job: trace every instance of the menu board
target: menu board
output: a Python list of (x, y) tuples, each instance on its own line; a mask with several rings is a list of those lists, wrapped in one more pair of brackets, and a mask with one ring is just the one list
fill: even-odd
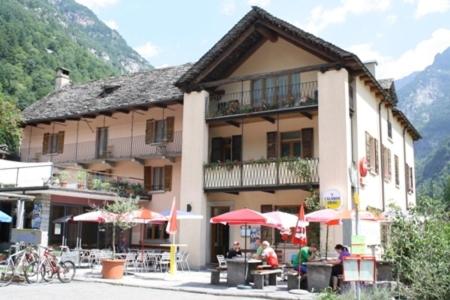
[(372, 260), (364, 260), (364, 259), (360, 261), (359, 273), (360, 281), (374, 281), (375, 275), (374, 261)]
[(358, 260), (354, 259), (345, 259), (343, 262), (343, 268), (344, 274), (343, 272), (344, 277), (344, 281), (359, 281), (359, 271)]

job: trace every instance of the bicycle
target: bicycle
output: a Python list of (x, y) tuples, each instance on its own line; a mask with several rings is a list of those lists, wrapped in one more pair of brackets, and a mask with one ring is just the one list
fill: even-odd
[[(0, 262), (0, 287), (7, 286), (15, 279), (20, 282), (21, 278), (21, 275), (24, 275), (26, 281), (30, 283), (27, 278), (25, 272), (30, 274), (34, 271), (28, 269), (32, 265), (39, 261), (39, 256), (35, 248), (31, 246), (22, 243), (16, 245), (9, 250), (10, 254), (6, 261)], [(17, 248), (16, 252), (13, 251), (13, 248)]]
[[(33, 281), (39, 282), (39, 275), (44, 281), (48, 282), (52, 280), (54, 275), (57, 274), (58, 279), (63, 283), (67, 283), (71, 281), (74, 277), (76, 272), (75, 264), (71, 261), (58, 261), (58, 258), (53, 254), (53, 250), (50, 248), (42, 247), (44, 250), (42, 258), (40, 262), (34, 262), (28, 269), (25, 273), (25, 277), (30, 277), (30, 280)], [(28, 276), (28, 271), (33, 271), (29, 274), (37, 277)]]

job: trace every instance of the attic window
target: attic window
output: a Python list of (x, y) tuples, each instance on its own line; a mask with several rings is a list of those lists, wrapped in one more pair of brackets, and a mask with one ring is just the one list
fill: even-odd
[(109, 85), (107, 86), (103, 86), (103, 90), (102, 91), (98, 96), (98, 97), (103, 98), (111, 94), (119, 88), (120, 88), (120, 85)]

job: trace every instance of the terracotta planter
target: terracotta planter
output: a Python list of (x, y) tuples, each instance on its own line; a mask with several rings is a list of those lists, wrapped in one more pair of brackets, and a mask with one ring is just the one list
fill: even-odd
[(102, 261), (102, 274), (103, 278), (108, 279), (120, 279), (123, 277), (125, 260), (115, 259), (105, 259), (103, 260)]

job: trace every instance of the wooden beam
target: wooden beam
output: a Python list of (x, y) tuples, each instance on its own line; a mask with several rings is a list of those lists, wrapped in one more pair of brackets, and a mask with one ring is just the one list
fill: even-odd
[(301, 112), (301, 114), (311, 120), (312, 120), (312, 114), (308, 112)]
[(199, 86), (202, 88), (208, 88), (236, 82), (254, 80), (269, 77), (273, 77), (280, 76), (292, 73), (296, 73), (325, 70), (324, 71), (338, 67), (342, 63), (322, 63), (324, 64), (319, 64), (289, 69), (283, 70), (281, 71), (267, 72), (256, 74), (249, 75), (239, 76), (218, 80), (202, 83)]
[(234, 126), (238, 128), (240, 127), (240, 123), (239, 123), (235, 121), (230, 120), (225, 122), (228, 123), (230, 125)]
[(256, 25), (255, 27), (256, 31), (266, 38), (267, 39), (274, 43), (275, 41), (276, 43), (278, 39), (278, 35), (276, 33), (269, 29), (260, 25)]
[(125, 108), (121, 108), (123, 109), (117, 109), (117, 112), (127, 114), (131, 113), (130, 112), (130, 110)]
[(261, 118), (273, 124), (275, 123), (275, 119), (271, 117), (267, 116), (262, 116)]
[(221, 55), (221, 56), (216, 59), (203, 71), (199, 75), (196, 80), (196, 83), (198, 83), (203, 79), (213, 70), (225, 59), (243, 42), (253, 33), (255, 29), (254, 26), (250, 26), (244, 33), (240, 35), (238, 39), (231, 44)]

